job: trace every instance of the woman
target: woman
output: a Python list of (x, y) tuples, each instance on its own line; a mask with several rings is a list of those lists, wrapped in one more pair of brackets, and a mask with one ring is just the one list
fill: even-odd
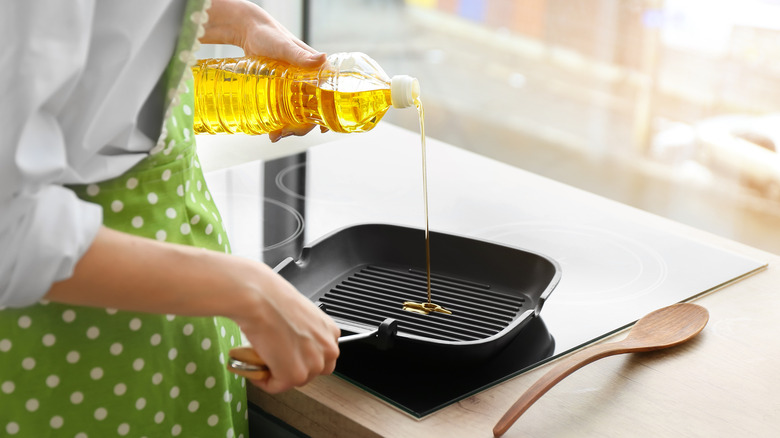
[[(240, 343), (239, 327), (274, 372), (268, 380), (252, 382), (273, 394), (333, 371), (338, 353), (338, 326), (264, 264), (227, 255), (229, 244), (199, 168), (192, 131), (191, 63), (199, 41), (240, 45), (248, 55), (265, 55), (303, 66), (318, 66), (326, 57), (303, 44), (256, 5), (242, 0), (167, 0), (75, 2), (37, 1), (13, 2), (4, 13), (3, 40), (11, 48), (0, 57), (2, 93), (0, 160), (0, 387), (0, 431), (11, 436), (209, 436), (246, 437), (247, 408), (244, 381), (224, 371), (228, 349)], [(310, 125), (271, 134), (272, 140), (309, 131)]]

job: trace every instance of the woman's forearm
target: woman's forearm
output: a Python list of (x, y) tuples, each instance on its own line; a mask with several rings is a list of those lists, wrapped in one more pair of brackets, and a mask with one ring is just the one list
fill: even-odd
[(262, 263), (208, 250), (156, 241), (102, 228), (90, 248), (77, 265), (72, 277), (53, 285), (45, 298), (56, 302), (143, 312), (192, 316), (225, 316), (235, 320), (252, 345), (273, 371), (269, 380), (253, 382), (268, 392), (274, 393), (304, 384), (318, 375), (332, 373), (339, 352), (336, 340), (341, 332), (334, 322), (285, 280)]
[(153, 313), (171, 313), (194, 316), (219, 315), (234, 318), (241, 318), (237, 311), (248, 307), (247, 300), (251, 299), (246, 282), (247, 276), (262, 277), (262, 267), (244, 260), (217, 252), (181, 245), (165, 243), (102, 228), (90, 248), (77, 265), (73, 276), (66, 280), (55, 283), (45, 298), (53, 301), (86, 306), (105, 307)]

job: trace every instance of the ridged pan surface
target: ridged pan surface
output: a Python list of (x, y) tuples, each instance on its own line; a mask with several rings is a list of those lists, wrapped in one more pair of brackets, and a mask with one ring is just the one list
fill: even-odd
[(399, 333), (444, 341), (461, 342), (482, 340), (498, 334), (512, 323), (526, 308), (527, 298), (524, 294), (513, 295), (494, 290), (491, 285), (437, 275), (431, 276), (432, 294), (436, 303), (453, 312), (449, 315), (434, 313), (423, 315), (402, 310), (401, 304), (405, 301), (423, 302), (427, 300), (427, 274), (423, 271), (375, 265), (365, 265), (350, 274), (319, 298), (328, 314), (346, 323), (360, 323), (370, 326), (378, 326), (385, 318), (393, 318), (399, 321)]

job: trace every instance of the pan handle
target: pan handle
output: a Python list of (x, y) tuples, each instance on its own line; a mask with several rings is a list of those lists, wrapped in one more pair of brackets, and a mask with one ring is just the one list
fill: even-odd
[[(240, 346), (231, 349), (229, 352), (229, 357), (227, 365), (228, 370), (243, 377), (255, 380), (264, 380), (270, 376), (270, 372), (269, 368), (264, 361), (251, 346)], [(376, 330), (366, 333), (343, 336), (339, 338), (339, 344), (357, 341), (370, 338), (376, 335)]]
[[(270, 370), (264, 361), (251, 346), (241, 346), (230, 349), (227, 365), (228, 370), (240, 376), (254, 380), (262, 380), (267, 379), (270, 375)], [(376, 329), (369, 332), (344, 336), (340, 337), (338, 340), (339, 345), (346, 343), (367, 340), (375, 344), (378, 349), (383, 350), (389, 349), (392, 345), (398, 329), (398, 323), (395, 319), (387, 318)]]
[(229, 352), (229, 356), (227, 366), (228, 370), (240, 376), (254, 380), (266, 380), (270, 375), (270, 370), (263, 360), (251, 346), (242, 346), (233, 348)]

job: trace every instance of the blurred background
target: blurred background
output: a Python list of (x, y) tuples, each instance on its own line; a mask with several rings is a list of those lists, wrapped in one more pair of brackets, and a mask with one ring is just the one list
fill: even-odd
[[(257, 2), (314, 47), (324, 52), (359, 51), (369, 54), (391, 75), (406, 74), (419, 78), (428, 136), (603, 196), (780, 255), (780, 0), (373, 0), (261, 1)], [(384, 120), (417, 132), (419, 128), (416, 112), (390, 110)], [(240, 56), (226, 47), (205, 48), (201, 56)]]

